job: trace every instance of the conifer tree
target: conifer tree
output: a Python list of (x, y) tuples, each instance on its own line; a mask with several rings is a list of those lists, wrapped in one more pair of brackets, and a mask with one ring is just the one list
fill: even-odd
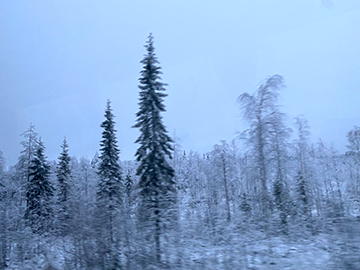
[(126, 197), (125, 210), (125, 214), (126, 218), (124, 226), (125, 226), (125, 243), (126, 249), (124, 253), (126, 257), (126, 269), (133, 269), (131, 268), (132, 260), (132, 246), (133, 244), (131, 240), (134, 239), (134, 234), (132, 220), (131, 218), (132, 214), (132, 206), (133, 200), (132, 202), (133, 192), (133, 180), (130, 174), (129, 170), (125, 178), (125, 183), (124, 185)]
[(308, 211), (308, 203), (307, 186), (305, 179), (300, 170), (298, 173), (296, 177), (296, 188), (298, 199), (299, 208), (300, 214), (306, 216), (309, 214)]
[(131, 205), (131, 200), (133, 188), (133, 180), (130, 174), (130, 172), (129, 171), (125, 179), (125, 192), (126, 194), (128, 207), (132, 206)]
[(249, 218), (251, 214), (251, 209), (252, 211), (247, 194), (245, 192), (243, 193), (242, 193), (241, 197), (241, 201), (240, 208), (246, 218)]
[(164, 92), (166, 84), (161, 82), (161, 73), (157, 58), (154, 51), (153, 36), (150, 34), (146, 45), (147, 53), (142, 61), (143, 67), (139, 81), (140, 85), (139, 110), (136, 115), (137, 121), (134, 127), (139, 128), (141, 133), (136, 141), (140, 146), (135, 154), (136, 158), (140, 163), (136, 173), (139, 177), (139, 185), (141, 201), (140, 216), (142, 222), (152, 233), (155, 244), (155, 254), (157, 263), (161, 263), (161, 236), (169, 221), (173, 218), (176, 195), (175, 183), (173, 179), (174, 175), (174, 170), (168, 162), (166, 157), (171, 158), (171, 153), (173, 149), (171, 145), (172, 141), (167, 132), (162, 120), (160, 113), (165, 111), (165, 107), (163, 103), (163, 98), (167, 96)]
[(47, 163), (44, 153), (45, 147), (40, 139), (38, 146), (31, 163), (29, 174), (29, 182), (27, 183), (26, 196), (27, 203), (25, 213), (25, 218), (28, 222), (28, 224), (32, 229), (34, 233), (42, 234), (49, 231), (53, 213), (51, 202), (54, 193), (54, 189), (49, 179), (50, 171), (50, 167)]
[(309, 186), (310, 170), (308, 162), (310, 149), (308, 144), (310, 135), (308, 123), (306, 119), (302, 116), (300, 116), (295, 118), (295, 125), (298, 137), (295, 141), (296, 145), (296, 154), (298, 162), (298, 169), (296, 178), (297, 182), (296, 185), (296, 189), (298, 193), (298, 202), (301, 206), (300, 212), (307, 217), (307, 216), (311, 216), (310, 208), (309, 192), (307, 192)]
[(58, 191), (58, 207), (59, 205), (58, 214), (58, 220), (59, 224), (58, 225), (61, 229), (62, 233), (66, 233), (66, 227), (68, 226), (70, 215), (69, 210), (69, 197), (71, 176), (70, 163), (70, 157), (68, 153), (68, 144), (65, 138), (62, 145), (61, 144), (62, 151), (58, 159), (57, 172), (57, 178), (59, 186)]
[(287, 204), (287, 193), (286, 188), (283, 181), (278, 176), (273, 184), (273, 189), (274, 203), (276, 208), (279, 212), (280, 228), (281, 226), (282, 232), (286, 233), (287, 217), (288, 213)]
[(99, 179), (97, 195), (97, 203), (100, 221), (104, 232), (109, 234), (104, 236), (106, 240), (106, 250), (110, 250), (110, 254), (109, 254), (103, 258), (103, 264), (108, 268), (118, 264), (117, 255), (117, 247), (120, 240), (116, 233), (116, 228), (115, 223), (118, 223), (123, 201), (123, 186), (121, 172), (121, 168), (119, 164), (119, 156), (120, 150), (118, 149), (116, 135), (114, 116), (110, 105), (110, 101), (108, 99), (105, 114), (105, 119), (100, 126), (103, 128), (99, 160), (98, 169), (98, 173)]

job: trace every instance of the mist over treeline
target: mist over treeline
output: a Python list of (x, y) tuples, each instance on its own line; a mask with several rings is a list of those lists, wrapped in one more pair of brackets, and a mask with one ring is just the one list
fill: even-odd
[(139, 80), (139, 107), (133, 127), (140, 130), (134, 160), (121, 160), (121, 150), (118, 146), (115, 118), (110, 99), (106, 104), (99, 149), (92, 158), (71, 156), (71, 148), (66, 139), (59, 143), (59, 156), (55, 162), (46, 158), (46, 143), (42, 141), (33, 124), (21, 134), (23, 148), (15, 165), (5, 169), (5, 157), (0, 153), (0, 269), (306, 269), (360, 269), (360, 127), (355, 126), (347, 134), (347, 153), (340, 154), (321, 140), (314, 142), (310, 140), (310, 128), (305, 117), (301, 115), (293, 119), (293, 125), (288, 126), (278, 100), (284, 87), (284, 78), (278, 74), (268, 77), (253, 91), (241, 93), (238, 98), (239, 110), (247, 126), (231, 141), (220, 141), (205, 153), (182, 150), (181, 138), (169, 135), (161, 115), (166, 109), (166, 84), (161, 81), (161, 68), (156, 56), (152, 34), (147, 42)]

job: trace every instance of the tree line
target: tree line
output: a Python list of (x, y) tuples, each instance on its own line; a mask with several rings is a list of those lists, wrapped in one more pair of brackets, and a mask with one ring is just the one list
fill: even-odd
[(341, 232), (338, 224), (358, 224), (360, 217), (360, 128), (356, 127), (347, 133), (349, 152), (341, 154), (321, 141), (311, 144), (309, 124), (303, 116), (295, 117), (292, 129), (285, 124), (285, 116), (278, 103), (279, 94), (284, 85), (283, 76), (275, 75), (267, 78), (254, 93), (242, 93), (238, 100), (243, 117), (249, 127), (231, 142), (222, 141), (206, 154), (182, 151), (180, 138), (169, 136), (161, 116), (165, 109), (164, 101), (166, 84), (161, 81), (161, 69), (155, 53), (153, 38), (151, 34), (145, 46), (146, 50), (139, 79), (139, 109), (134, 127), (141, 131), (135, 143), (139, 144), (134, 161), (120, 161), (120, 151), (116, 137), (115, 122), (110, 100), (106, 103), (105, 120), (100, 124), (103, 130), (99, 153), (91, 159), (70, 157), (68, 144), (65, 138), (57, 161), (47, 161), (45, 147), (33, 124), (21, 135), (23, 148), (16, 165), (5, 171), (5, 159), (0, 151), (0, 269), (229, 269), (250, 268), (247, 247), (251, 242), (279, 237), (293, 241), (325, 234), (343, 248), (330, 247), (329, 254), (336, 255), (331, 263), (339, 269), (351, 269), (359, 264), (357, 239)]

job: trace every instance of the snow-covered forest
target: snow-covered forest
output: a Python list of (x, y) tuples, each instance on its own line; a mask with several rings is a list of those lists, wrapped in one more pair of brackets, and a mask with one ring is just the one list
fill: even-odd
[(162, 119), (162, 113), (166, 111), (166, 84), (161, 81), (161, 69), (154, 50), (153, 39), (151, 34), (146, 44), (146, 52), (139, 81), (139, 110), (133, 127), (140, 131), (134, 160), (122, 160), (116, 133), (115, 120), (110, 99), (105, 108), (104, 121), (99, 124), (103, 130), (98, 152), (91, 158), (71, 156), (71, 147), (66, 140), (59, 142), (59, 155), (57, 160), (47, 160), (45, 143), (33, 124), (21, 134), (21, 144), (23, 148), (15, 165), (5, 168), (5, 157), (0, 153), (0, 269), (253, 269), (360, 269), (360, 128), (356, 126), (347, 132), (348, 152), (341, 154), (321, 140), (310, 141), (310, 128), (305, 117), (301, 115), (295, 118), (292, 126), (288, 126), (278, 100), (284, 85), (284, 78), (278, 74), (265, 78), (258, 88), (241, 94), (237, 101), (247, 129), (240, 131), (232, 141), (220, 141), (205, 153), (187, 152), (181, 147), (181, 138), (169, 135)]

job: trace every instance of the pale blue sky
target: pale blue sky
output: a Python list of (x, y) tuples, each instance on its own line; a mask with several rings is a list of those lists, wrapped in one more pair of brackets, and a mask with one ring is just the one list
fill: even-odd
[(212, 146), (223, 139), (230, 141), (237, 131), (242, 131), (246, 126), (242, 120), (236, 98), (244, 92), (253, 92), (262, 80), (273, 74), (283, 74), (287, 87), (283, 91), (280, 101), (289, 120), (302, 113), (308, 119), (315, 142), (320, 137), (343, 152), (346, 132), (360, 122), (360, 2), (356, 0), (315, 0), (191, 1), (185, 0), (85, 1), (24, 1), (2, 0), (0, 5), (0, 146), (10, 166), (15, 163), (21, 150), (20, 135), (32, 122), (46, 145), (48, 158), (57, 159), (64, 135), (68, 140), (71, 155), (92, 157), (99, 146), (104, 111), (107, 98), (111, 99), (117, 123), (119, 145), (122, 159), (132, 159), (137, 147), (134, 143), (139, 131), (131, 128), (135, 121), (135, 114), (138, 109), (138, 79), (145, 50), (143, 46), (149, 33), (154, 35), (156, 52), (163, 70), (163, 81), (168, 84), (164, 121), (171, 136), (176, 131), (176, 135), (182, 139), (183, 148), (188, 151), (192, 149), (203, 153), (211, 150)]

